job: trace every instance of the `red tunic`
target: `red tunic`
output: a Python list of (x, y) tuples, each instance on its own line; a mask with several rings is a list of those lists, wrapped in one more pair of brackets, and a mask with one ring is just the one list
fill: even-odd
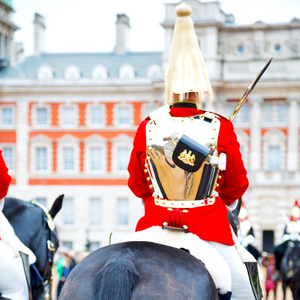
[(8, 173), (8, 169), (2, 156), (2, 150), (0, 150), (0, 174), (1, 178), (0, 183), (0, 199), (4, 198), (6, 195), (8, 191), (9, 186), (11, 181), (11, 178), (9, 174)]
[[(240, 148), (232, 123), (223, 117), (217, 116), (221, 123), (218, 140), (218, 153), (226, 153), (227, 159), (226, 170), (218, 172), (221, 177), (218, 181), (219, 187), (216, 189), (219, 194), (214, 204), (206, 206), (188, 209), (185, 213), (181, 209), (177, 209), (170, 212), (167, 208), (155, 205), (152, 194), (154, 192), (149, 188), (150, 182), (146, 180), (148, 174), (144, 172), (145, 168), (146, 148), (146, 133), (145, 128), (149, 118), (141, 122), (136, 134), (128, 168), (129, 176), (128, 185), (132, 192), (138, 197), (143, 199), (145, 206), (145, 215), (137, 222), (136, 231), (140, 231), (153, 226), (162, 226), (163, 222), (174, 223), (178, 226), (184, 225), (188, 226), (188, 231), (195, 234), (204, 240), (217, 242), (229, 245), (234, 245), (227, 215), (227, 210), (226, 206), (232, 203), (237, 199), (241, 198), (248, 187), (247, 173), (244, 166), (240, 152)], [(170, 115), (174, 117), (186, 117), (204, 113), (203, 111), (192, 108), (179, 108), (171, 107)]]

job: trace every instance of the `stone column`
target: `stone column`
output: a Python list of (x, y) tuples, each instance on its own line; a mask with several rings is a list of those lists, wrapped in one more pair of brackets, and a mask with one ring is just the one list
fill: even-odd
[(261, 121), (262, 117), (261, 108), (261, 103), (263, 102), (260, 96), (256, 97), (252, 96), (250, 100), (251, 109), (250, 110), (250, 124), (251, 128), (250, 135), (250, 170), (253, 171), (259, 171), (261, 168), (261, 139), (262, 141), (261, 132)]
[(297, 99), (293, 98), (292, 98), (288, 100), (289, 107), (288, 105), (288, 116), (287, 114), (288, 122), (288, 140), (287, 147), (288, 145), (287, 154), (287, 167), (288, 171), (297, 171), (298, 165), (298, 133), (299, 129), (298, 120), (298, 103)]

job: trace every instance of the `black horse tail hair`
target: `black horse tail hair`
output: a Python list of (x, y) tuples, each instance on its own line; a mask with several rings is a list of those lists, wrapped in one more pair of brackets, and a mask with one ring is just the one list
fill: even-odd
[(115, 253), (99, 271), (99, 274), (97, 288), (97, 300), (128, 300), (131, 298), (132, 290), (139, 278), (139, 274), (135, 267), (135, 259), (133, 254), (130, 249), (125, 249), (121, 251), (116, 253)]

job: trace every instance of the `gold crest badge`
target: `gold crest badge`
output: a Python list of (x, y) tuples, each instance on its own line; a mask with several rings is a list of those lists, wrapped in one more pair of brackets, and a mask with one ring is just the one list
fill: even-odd
[(196, 159), (194, 154), (192, 154), (192, 151), (187, 152), (187, 150), (185, 150), (179, 154), (181, 155), (177, 157), (179, 158), (178, 159), (182, 161), (182, 162), (191, 166), (194, 166), (194, 163)]

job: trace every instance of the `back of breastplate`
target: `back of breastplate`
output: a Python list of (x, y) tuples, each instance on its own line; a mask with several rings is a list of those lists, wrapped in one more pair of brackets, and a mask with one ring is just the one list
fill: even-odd
[[(217, 153), (216, 149), (220, 125), (220, 121), (211, 113), (190, 117), (172, 117), (166, 109), (161, 108), (150, 115), (151, 120), (147, 123), (146, 130), (147, 158), (147, 164), (155, 196), (162, 199), (183, 200), (200, 200), (209, 197), (215, 189), (216, 179), (218, 171), (218, 165), (205, 161), (197, 171), (193, 172), (187, 171), (175, 164), (172, 158), (173, 151), (176, 146), (176, 138), (172, 140), (170, 137), (174, 136), (179, 137), (184, 135), (195, 141), (210, 150), (211, 155), (217, 157)], [(195, 159), (191, 151), (183, 151), (178, 158), (187, 164), (192, 164)]]

